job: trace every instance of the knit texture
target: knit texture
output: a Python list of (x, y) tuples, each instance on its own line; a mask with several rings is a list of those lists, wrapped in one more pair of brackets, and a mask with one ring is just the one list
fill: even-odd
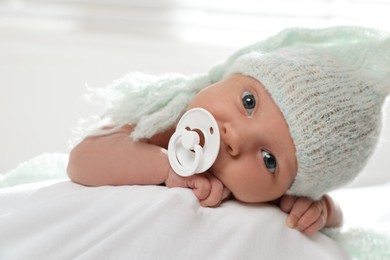
[(298, 165), (298, 172), (294, 182), (288, 193), (318, 199), (325, 193), (344, 185), (354, 179), (366, 164), (375, 147), (381, 128), (381, 111), (383, 102), (389, 90), (390, 60), (390, 42), (387, 36), (367, 29), (351, 28), (333, 28), (316, 31), (305, 29), (285, 31), (261, 44), (252, 46), (248, 53), (241, 54), (228, 66), (224, 65), (216, 70), (223, 71), (222, 77), (235, 73), (241, 73), (255, 78), (263, 84), (278, 105), (286, 120), (295, 145)]
[(327, 228), (320, 231), (327, 235), (339, 243), (348, 254), (353, 260), (381, 260), (390, 259), (390, 236), (384, 232), (379, 232), (375, 230), (370, 229), (356, 228), (350, 228), (346, 230)]
[(104, 120), (103, 124), (115, 126), (108, 131), (100, 130), (101, 122), (94, 126), (94, 134), (106, 134), (112, 132), (121, 127), (128, 124), (137, 124), (134, 130), (131, 134), (131, 138), (136, 141), (142, 138), (148, 138), (173, 126), (184, 112), (187, 105), (200, 90), (211, 83), (208, 75), (197, 75), (187, 76), (175, 73), (167, 74), (156, 76), (137, 72), (133, 72), (115, 81), (110, 85), (102, 89), (98, 89), (90, 94), (89, 99), (99, 99), (104, 100), (106, 109), (102, 116)]
[(131, 123), (136, 125), (131, 137), (135, 140), (148, 137), (172, 127), (183, 113), (188, 103), (201, 89), (234, 73), (239, 73), (253, 77), (263, 84), (281, 110), (285, 118), (295, 145), (298, 168), (296, 179), (287, 193), (318, 199), (324, 194), (353, 180), (363, 168), (373, 151), (377, 142), (381, 126), (381, 109), (390, 88), (388, 77), (390, 73), (390, 39), (387, 33), (365, 28), (349, 27), (335, 27), (323, 29), (287, 29), (274, 36), (239, 50), (204, 74), (189, 76), (175, 74), (156, 76), (133, 73), (114, 83), (99, 94), (108, 104), (104, 117), (109, 119), (110, 123), (118, 127)]

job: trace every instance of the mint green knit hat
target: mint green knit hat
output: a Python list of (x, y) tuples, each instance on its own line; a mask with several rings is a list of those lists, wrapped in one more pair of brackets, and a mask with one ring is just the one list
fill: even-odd
[(373, 151), (377, 142), (381, 127), (381, 109), (390, 89), (390, 39), (388, 34), (370, 29), (350, 27), (338, 27), (325, 29), (288, 29), (264, 41), (254, 44), (235, 53), (225, 62), (210, 71), (213, 82), (234, 73), (240, 73), (255, 78), (263, 84), (279, 107), (286, 120), (296, 148), (298, 171), (294, 182), (288, 191), (288, 194), (319, 199), (323, 194), (346, 184), (354, 179), (364, 167)]

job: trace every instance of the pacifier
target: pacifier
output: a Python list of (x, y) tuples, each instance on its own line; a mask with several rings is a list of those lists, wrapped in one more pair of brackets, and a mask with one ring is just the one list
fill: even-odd
[(220, 146), (220, 135), (218, 125), (215, 119), (207, 110), (200, 108), (194, 108), (189, 110), (182, 116), (177, 125), (175, 133), (172, 136), (169, 141), (168, 148), (168, 156), (171, 167), (178, 175), (185, 177), (190, 176), (197, 173), (201, 173), (209, 169), (216, 160)]

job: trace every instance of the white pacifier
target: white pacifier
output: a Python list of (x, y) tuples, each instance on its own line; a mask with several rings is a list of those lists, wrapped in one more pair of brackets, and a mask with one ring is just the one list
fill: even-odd
[(177, 125), (176, 130), (170, 139), (168, 147), (168, 156), (171, 167), (176, 173), (184, 177), (190, 176), (197, 173), (201, 173), (209, 169), (216, 160), (220, 146), (220, 135), (217, 123), (213, 116), (206, 110), (201, 108), (195, 108), (189, 110), (182, 116)]

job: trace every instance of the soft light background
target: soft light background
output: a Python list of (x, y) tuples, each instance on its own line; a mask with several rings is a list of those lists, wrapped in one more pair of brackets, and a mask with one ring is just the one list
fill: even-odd
[[(101, 87), (130, 71), (139, 71), (155, 74), (170, 72), (194, 73), (204, 71), (237, 48), (275, 33), (284, 28), (293, 26), (324, 27), (335, 25), (360, 25), (389, 30), (390, 0), (270, 0), (212, 0), (75, 0), (0, 0), (0, 173), (5, 173), (20, 163), (42, 153), (60, 152), (65, 153), (69, 152), (68, 140), (79, 119), (99, 112), (99, 106), (88, 104), (82, 99), (87, 87)], [(390, 168), (390, 129), (386, 126), (379, 148), (364, 173), (354, 185), (382, 183), (390, 178), (386, 169)], [(386, 120), (390, 125), (390, 115)]]

